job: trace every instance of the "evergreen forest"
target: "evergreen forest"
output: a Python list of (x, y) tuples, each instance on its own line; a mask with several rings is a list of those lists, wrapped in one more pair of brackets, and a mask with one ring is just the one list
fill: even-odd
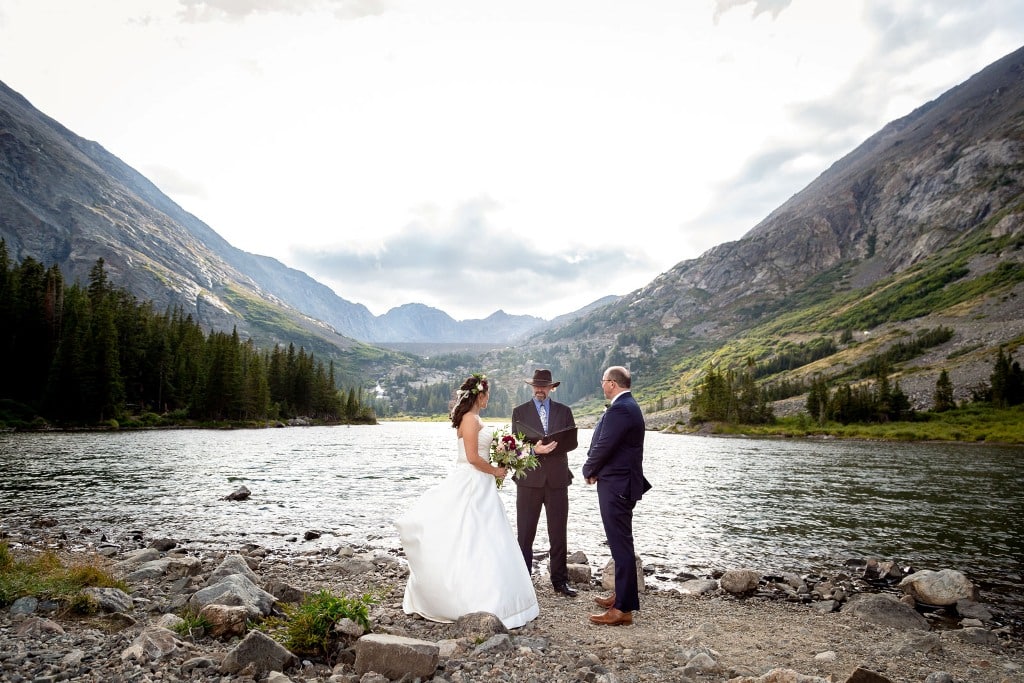
[(191, 316), (178, 309), (162, 312), (109, 284), (102, 257), (92, 266), (87, 286), (66, 283), (57, 266), (45, 267), (31, 257), (12, 265), (5, 242), (0, 239), (0, 352), (9, 364), (0, 377), (0, 425), (10, 428), (73, 427), (132, 427), (222, 423), (254, 425), (302, 417), (320, 423), (376, 423), (375, 411), (364, 402), (361, 389), (336, 387), (334, 363), (325, 364), (300, 347), (261, 349), (233, 332), (204, 331)]

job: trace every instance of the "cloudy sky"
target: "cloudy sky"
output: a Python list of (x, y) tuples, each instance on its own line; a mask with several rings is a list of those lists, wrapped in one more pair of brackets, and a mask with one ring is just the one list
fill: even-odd
[(497, 310), (552, 318), (609, 294), (626, 294), (680, 262), (740, 236), (864, 139), (1024, 44), (1024, 0), (92, 0), (0, 0), (0, 79), (77, 134), (97, 142), (152, 180), (173, 199), (242, 250), (273, 256), (378, 314), (412, 301), (440, 308), (457, 319), (483, 318)]

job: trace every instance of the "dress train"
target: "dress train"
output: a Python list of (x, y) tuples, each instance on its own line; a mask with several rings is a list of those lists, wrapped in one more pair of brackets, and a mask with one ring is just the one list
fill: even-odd
[[(497, 616), (507, 628), (518, 628), (536, 617), (539, 609), (533, 585), (492, 476), (476, 469), (466, 459), (463, 440), (459, 438), (456, 465), (448, 477), (422, 494), (395, 522), (409, 563), (409, 575), (402, 608), (407, 614), (418, 614), (429, 620), (450, 623), (469, 612), (488, 612)], [(478, 453), (487, 460), (493, 429), (483, 428), (478, 438)]]

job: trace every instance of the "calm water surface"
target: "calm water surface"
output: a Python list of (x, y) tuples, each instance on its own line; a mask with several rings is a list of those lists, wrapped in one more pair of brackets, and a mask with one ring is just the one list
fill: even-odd
[[(654, 487), (637, 506), (634, 525), (637, 549), (646, 564), (657, 566), (655, 581), (670, 582), (676, 574), (746, 566), (766, 571), (822, 572), (837, 569), (849, 558), (877, 557), (924, 569), (959, 568), (983, 587), (983, 596), (1024, 605), (1024, 471), (1024, 449), (1013, 447), (710, 438), (647, 433), (645, 470)], [(290, 549), (353, 543), (394, 550), (400, 546), (391, 520), (412, 497), (444, 476), (455, 457), (455, 434), (447, 423), (398, 423), (365, 426), (222, 431), (188, 430), (113, 433), (0, 433), (0, 532), (28, 528), (36, 519), (52, 517), (71, 540), (95, 541), (101, 532), (116, 540), (135, 529), (149, 537), (166, 536), (205, 546), (236, 547), (245, 542)], [(592, 431), (580, 431), (580, 448), (569, 456), (576, 479), (570, 491), (569, 549), (585, 551), (595, 567), (608, 559), (594, 488), (584, 485), (579, 475)], [(230, 502), (221, 499), (243, 483), (253, 494), (247, 502)], [(499, 492), (513, 521), (515, 488), (510, 482)], [(537, 551), (546, 550), (546, 531), (542, 520)], [(314, 542), (301, 540), (308, 529), (324, 534)]]

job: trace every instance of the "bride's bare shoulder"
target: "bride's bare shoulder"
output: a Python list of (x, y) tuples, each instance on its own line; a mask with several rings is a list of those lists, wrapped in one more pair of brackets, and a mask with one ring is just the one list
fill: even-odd
[(465, 439), (468, 435), (473, 436), (479, 434), (483, 427), (483, 423), (479, 415), (466, 414), (462, 420), (457, 430), (457, 437)]

